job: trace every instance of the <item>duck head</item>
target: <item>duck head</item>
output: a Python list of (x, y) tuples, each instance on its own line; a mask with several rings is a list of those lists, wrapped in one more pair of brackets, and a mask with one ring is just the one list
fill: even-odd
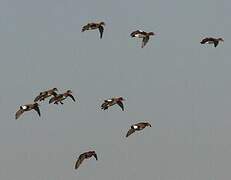
[(147, 126), (152, 127), (150, 123), (146, 122), (147, 124)]
[(101, 22), (98, 24), (105, 26), (106, 25), (105, 22)]
[(66, 93), (71, 94), (73, 92), (71, 90), (67, 90)]
[(223, 42), (224, 42), (223, 38), (219, 38), (216, 40)]
[(126, 100), (122, 97), (120, 97), (119, 96), (118, 101), (124, 101)]
[(56, 88), (51, 89), (54, 91), (58, 91), (58, 89)]
[(153, 32), (149, 32), (148, 35), (152, 35), (152, 36), (156, 34)]

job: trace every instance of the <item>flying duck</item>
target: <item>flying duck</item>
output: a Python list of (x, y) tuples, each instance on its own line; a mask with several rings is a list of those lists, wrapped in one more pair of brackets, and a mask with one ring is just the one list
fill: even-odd
[(56, 94), (58, 93), (54, 92), (59, 90), (56, 88), (52, 88), (54, 89), (51, 89), (41, 92), (40, 93), (34, 100), (34, 102), (42, 101), (49, 97), (53, 95), (54, 96), (58, 95)]
[(99, 29), (100, 34), (100, 38), (102, 38), (104, 29), (103, 25), (104, 27), (105, 25), (105, 23), (103, 22), (96, 23), (92, 22), (93, 23), (88, 23), (88, 24), (83, 26), (82, 28), (82, 32), (87, 31), (85, 30), (90, 30)]
[(134, 31), (130, 34), (132, 38), (133, 37), (142, 38), (143, 39), (142, 42), (141, 48), (142, 48), (146, 45), (149, 40), (149, 36), (152, 36), (156, 34), (153, 32), (148, 32), (137, 30), (135, 31)]
[(39, 116), (41, 116), (39, 107), (37, 106), (39, 106), (38, 103), (34, 103), (32, 104), (28, 104), (20, 106), (20, 109), (16, 112), (15, 117), (15, 119), (18, 119), (25, 111), (29, 111), (33, 109), (37, 112)]
[(75, 100), (75, 99), (71, 93), (73, 92), (71, 90), (67, 90), (66, 92), (61, 94), (57, 94), (57, 95), (53, 97), (49, 100), (49, 104), (55, 102), (53, 103), (58, 105), (58, 103), (64, 104), (63, 103), (62, 101), (66, 99), (68, 97), (70, 97), (74, 102)]
[(208, 44), (214, 44), (214, 48), (215, 47), (219, 44), (220, 40), (222, 42), (224, 42), (223, 38), (218, 38), (208, 37), (206, 38), (205, 38), (199, 43), (203, 44), (207, 43)]
[(88, 159), (92, 157), (93, 155), (97, 161), (98, 160), (97, 155), (95, 152), (96, 151), (87, 151), (89, 152), (85, 152), (80, 155), (79, 155), (78, 159), (75, 164), (75, 169), (79, 169), (78, 168), (80, 165), (84, 160), (84, 159)]
[(123, 112), (124, 110), (124, 106), (122, 102), (122, 101), (126, 100), (122, 97), (113, 97), (113, 98), (105, 100), (104, 99), (104, 103), (101, 105), (101, 109), (105, 110), (109, 108), (111, 106), (115, 105), (116, 104), (120, 106)]
[(148, 126), (151, 127), (151, 124), (147, 122), (142, 122), (135, 124), (131, 126), (126, 135), (126, 137), (127, 137), (136, 131), (138, 131), (142, 130), (146, 127)]

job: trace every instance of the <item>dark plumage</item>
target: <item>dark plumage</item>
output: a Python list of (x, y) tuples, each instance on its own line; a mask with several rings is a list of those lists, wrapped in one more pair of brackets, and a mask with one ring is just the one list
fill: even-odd
[(215, 47), (219, 44), (220, 41), (223, 42), (225, 41), (221, 38), (218, 38), (208, 37), (201, 40), (203, 41), (199, 42), (202, 44), (208, 43), (206, 44), (214, 44), (214, 48)]
[(138, 131), (142, 130), (146, 127), (148, 126), (151, 127), (151, 124), (147, 122), (142, 122), (135, 124), (131, 126), (126, 135), (127, 138), (129, 136), (136, 131)]
[(104, 99), (104, 103), (101, 105), (101, 109), (105, 110), (109, 108), (111, 106), (115, 105), (116, 104), (120, 106), (123, 111), (124, 111), (124, 106), (122, 102), (122, 101), (126, 100), (122, 97), (113, 97), (113, 98), (105, 100)]
[(15, 117), (15, 119), (18, 119), (25, 111), (29, 111), (34, 109), (38, 114), (40, 116), (41, 116), (39, 107), (37, 106), (39, 106), (38, 103), (34, 103), (32, 104), (28, 104), (20, 106), (20, 109), (16, 112)]
[(62, 101), (66, 99), (68, 97), (70, 97), (74, 102), (75, 100), (75, 99), (71, 93), (73, 92), (71, 90), (67, 90), (65, 93), (59, 94), (56, 95), (49, 100), (49, 104), (52, 103), (59, 105), (57, 104), (59, 103), (63, 104), (63, 102)]
[(82, 32), (87, 31), (85, 30), (90, 30), (99, 29), (100, 34), (100, 38), (102, 38), (104, 30), (105, 23), (104, 22), (96, 23), (92, 22), (94, 23), (88, 23), (88, 24), (83, 26), (82, 28)]
[(92, 157), (93, 155), (97, 161), (98, 160), (97, 153), (96, 155), (95, 151), (87, 151), (89, 152), (85, 152), (81, 154), (78, 158), (78, 159), (75, 164), (75, 169), (79, 169), (78, 168), (82, 163), (84, 160), (84, 159), (88, 159)]
[(52, 88), (54, 89), (51, 89), (41, 92), (40, 93), (34, 100), (34, 102), (42, 101), (49, 97), (53, 95), (54, 96), (58, 95), (56, 94), (58, 93), (54, 92), (59, 90), (56, 88)]
[(130, 34), (132, 38), (133, 37), (142, 38), (142, 43), (141, 48), (142, 48), (146, 45), (149, 40), (149, 37), (155, 35), (155, 33), (153, 32), (148, 32), (137, 30), (135, 31), (134, 31)]

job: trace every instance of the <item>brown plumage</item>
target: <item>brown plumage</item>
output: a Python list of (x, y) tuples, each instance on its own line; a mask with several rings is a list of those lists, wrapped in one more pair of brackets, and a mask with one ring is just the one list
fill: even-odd
[(105, 100), (104, 99), (104, 103), (101, 105), (101, 109), (105, 110), (109, 108), (111, 106), (115, 105), (115, 104), (119, 105), (122, 110), (124, 111), (124, 106), (122, 102), (122, 101), (126, 100), (122, 97), (113, 97), (113, 98)]
[(223, 42), (225, 41), (221, 38), (218, 38), (208, 37), (201, 40), (203, 41), (199, 42), (202, 44), (208, 43), (206, 44), (214, 44), (214, 48), (215, 47), (219, 44), (220, 41)]
[(34, 100), (34, 102), (42, 101), (49, 97), (53, 95), (54, 96), (58, 95), (56, 94), (58, 93), (54, 92), (59, 90), (56, 88), (52, 88), (54, 89), (51, 89), (41, 92), (40, 93)]
[(82, 28), (82, 32), (87, 31), (85, 30), (90, 30), (99, 29), (100, 37), (101, 38), (102, 38), (104, 30), (105, 23), (104, 22), (96, 23), (92, 22), (94, 23), (88, 23), (88, 24), (83, 26)]
[(71, 90), (67, 90), (66, 92), (61, 94), (57, 94), (57, 95), (53, 97), (49, 100), (49, 104), (52, 103), (59, 105), (57, 104), (59, 103), (63, 104), (63, 102), (62, 101), (66, 99), (68, 97), (70, 97), (74, 102), (75, 100), (75, 99), (71, 93), (73, 92)]
[(135, 124), (131, 126), (126, 135), (126, 137), (130, 136), (132, 134), (136, 131), (138, 131), (142, 130), (146, 127), (148, 126), (151, 127), (151, 124), (147, 122), (141, 122), (136, 124)]
[(132, 38), (133, 37), (142, 38), (142, 43), (141, 48), (142, 48), (146, 45), (149, 40), (149, 37), (155, 35), (155, 33), (153, 32), (148, 32), (137, 30), (135, 31), (134, 31), (130, 34)]
[(34, 110), (39, 114), (37, 115), (41, 116), (39, 107), (37, 106), (39, 106), (38, 103), (34, 103), (32, 104), (28, 104), (20, 106), (20, 109), (16, 112), (15, 117), (15, 119), (17, 119), (26, 111)]
[(88, 159), (92, 157), (93, 155), (97, 161), (98, 160), (97, 153), (96, 155), (95, 151), (87, 151), (89, 152), (85, 152), (81, 154), (78, 158), (78, 159), (75, 164), (75, 169), (79, 169), (78, 168), (82, 163), (85, 159)]

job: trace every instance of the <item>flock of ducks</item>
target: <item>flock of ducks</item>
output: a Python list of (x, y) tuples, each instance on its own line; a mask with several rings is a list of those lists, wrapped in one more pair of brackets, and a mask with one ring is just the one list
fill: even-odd
[[(139, 30), (135, 30), (137, 31), (133, 31), (130, 35), (132, 37), (142, 38), (142, 43), (141, 48), (142, 48), (146, 45), (149, 40), (150, 35), (151, 36), (153, 36), (156, 34), (153, 32), (147, 32)], [(93, 22), (87, 24), (82, 27), (82, 32), (89, 30), (93, 30), (98, 29), (100, 34), (100, 39), (102, 39), (104, 30), (105, 22), (101, 22), (97, 23)], [(201, 44), (214, 44), (214, 48), (215, 47), (220, 43), (218, 42), (224, 42), (223, 38), (205, 37), (207, 38), (202, 39)]]
[(34, 103), (29, 104), (21, 105), (15, 115), (15, 119), (18, 119), (24, 112), (34, 110), (38, 113), (39, 116), (41, 116), (41, 115), (38, 102), (44, 101), (46, 99), (51, 96), (54, 96), (49, 100), (49, 104), (53, 103), (57, 105), (59, 104), (59, 103), (63, 105), (63, 102), (61, 102), (67, 98), (67, 97), (71, 97), (72, 100), (75, 101), (75, 99), (71, 93), (73, 92), (71, 90), (67, 90), (66, 92), (59, 94), (58, 94), (55, 92), (59, 90), (57, 88), (53, 88), (39, 93), (39, 95), (35, 97), (34, 102)]
[[(70, 97), (74, 102), (76, 101), (73, 95), (71, 90), (67, 90), (66, 92), (58, 94), (58, 90), (57, 88), (53, 88), (39, 93), (35, 98), (33, 103), (29, 104), (21, 105), (17, 111), (15, 115), (15, 119), (17, 119), (25, 112), (33, 110), (36, 111), (39, 116), (41, 116), (41, 115), (38, 102), (44, 101), (45, 99), (50, 98), (49, 100), (49, 104), (54, 104), (58, 105), (59, 104), (64, 105), (63, 101), (68, 97)], [(110, 106), (118, 105), (124, 112), (124, 106), (123, 101), (125, 101), (126, 100), (122, 97), (112, 97), (112, 98), (104, 100), (104, 101), (101, 106), (102, 111), (103, 110), (107, 110)], [(149, 40), (150, 36), (154, 36), (156, 34), (153, 32), (147, 32), (139, 30), (135, 30), (137, 31), (133, 31), (130, 35), (132, 37), (142, 38), (142, 42), (141, 47), (143, 49)], [(93, 30), (98, 29), (100, 34), (100, 39), (102, 39), (104, 30), (104, 26), (107, 25), (103, 22), (99, 22), (99, 23), (92, 22), (87, 24), (82, 27), (82, 32), (89, 30)], [(75, 170), (76, 168), (77, 170), (84, 160), (93, 157), (97, 160), (99, 160), (95, 151), (88, 151), (79, 155), (79, 156), (75, 164)], [(132, 124), (126, 135), (126, 138), (137, 131), (140, 131), (147, 127), (151, 127), (151, 124), (148, 122), (138, 122), (140, 123)], [(224, 42), (223, 38), (219, 38), (207, 37), (203, 39), (202, 39), (200, 43), (203, 44), (213, 44), (216, 48), (219, 43), (220, 42)]]
[[(38, 102), (44, 101), (49, 98), (49, 104), (56, 104), (56, 105), (60, 104), (64, 105), (63, 101), (68, 97), (70, 97), (74, 102), (76, 101), (73, 95), (71, 90), (67, 90), (66, 92), (58, 94), (57, 92), (58, 90), (57, 88), (54, 88), (40, 92), (36, 97), (35, 96), (34, 103), (22, 105), (20, 106), (15, 115), (15, 119), (17, 119), (25, 112), (33, 110), (36, 111), (39, 116), (41, 116), (41, 115)], [(118, 105), (124, 112), (124, 106), (123, 101), (126, 100), (122, 97), (112, 97), (112, 98), (104, 100), (104, 101), (101, 105), (101, 110), (106, 110), (110, 107), (114, 105)], [(97, 161), (98, 159), (97, 155), (95, 151), (89, 151), (81, 154), (79, 156), (75, 164), (75, 169), (77, 169), (84, 160), (84, 159), (88, 159), (92, 157), (93, 156)], [(132, 134), (136, 131), (144, 130), (143, 129), (148, 126), (151, 127), (151, 124), (147, 122), (141, 122), (131, 126), (126, 135), (126, 137), (130, 136)]]

